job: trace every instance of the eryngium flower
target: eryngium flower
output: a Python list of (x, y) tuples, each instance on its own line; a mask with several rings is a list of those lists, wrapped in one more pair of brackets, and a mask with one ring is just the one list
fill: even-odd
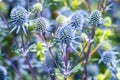
[(89, 22), (91, 26), (98, 26), (103, 23), (102, 19), (102, 15), (101, 15), (100, 11), (96, 10), (91, 12)]
[(103, 53), (101, 57), (101, 60), (99, 62), (103, 61), (106, 65), (107, 64), (112, 63), (116, 61), (116, 54), (115, 56), (116, 52), (110, 51), (107, 51), (103, 52)]
[(16, 6), (18, 7), (13, 8), (10, 15), (12, 24), (16, 26), (21, 26), (26, 22), (28, 18), (26, 9), (20, 6)]
[(56, 40), (55, 38), (56, 42), (58, 42), (67, 44), (71, 43), (74, 37), (74, 33), (72, 29), (68, 26), (63, 26), (59, 28), (56, 35)]
[(48, 27), (48, 23), (46, 19), (42, 17), (40, 17), (36, 19), (36, 23), (35, 30), (37, 32), (45, 32), (46, 28)]
[(6, 80), (7, 74), (7, 73), (6, 69), (2, 66), (0, 66), (0, 80)]
[(13, 26), (12, 31), (11, 29), (10, 33), (14, 31), (16, 29), (17, 29), (16, 33), (20, 33), (18, 32), (22, 29), (25, 34), (27, 34), (26, 29), (24, 26), (24, 23), (27, 22), (28, 18), (27, 12), (26, 9), (20, 6), (16, 6), (18, 7), (13, 8), (10, 15), (11, 18), (10, 25)]
[(70, 20), (71, 27), (73, 27), (75, 29), (82, 29), (84, 22), (84, 18), (80, 13), (79, 11), (75, 12), (71, 17), (71, 22)]

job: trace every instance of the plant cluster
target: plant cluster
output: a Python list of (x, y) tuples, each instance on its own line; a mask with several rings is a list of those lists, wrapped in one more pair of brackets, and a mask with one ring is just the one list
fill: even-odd
[[(0, 80), (120, 80), (120, 64), (119, 66), (120, 58), (120, 53), (119, 40), (120, 36), (117, 34), (120, 30), (117, 22), (112, 22), (112, 19), (116, 18), (114, 14), (109, 12), (113, 10), (112, 6), (116, 5), (117, 3), (120, 4), (119, 0), (112, 1), (112, 0), (82, 0), (39, 0), (34, 1), (32, 0), (15, 0), (17, 1), (11, 0), (7, 0), (3, 1), (0, 1), (1, 6), (0, 7), (0, 26), (1, 24), (0, 31)], [(6, 5), (10, 7), (4, 7), (4, 5), (8, 3), (12, 5)]]

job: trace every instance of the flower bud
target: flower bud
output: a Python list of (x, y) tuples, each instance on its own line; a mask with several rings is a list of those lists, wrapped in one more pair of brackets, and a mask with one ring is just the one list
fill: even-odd
[(33, 10), (38, 11), (42, 11), (42, 4), (41, 3), (37, 3), (33, 5)]

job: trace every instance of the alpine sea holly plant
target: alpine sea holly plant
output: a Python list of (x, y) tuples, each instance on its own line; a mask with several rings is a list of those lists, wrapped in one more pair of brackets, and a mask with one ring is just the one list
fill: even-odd
[[(117, 44), (117, 40), (119, 37), (113, 37), (116, 35), (114, 30), (117, 26), (117, 22), (112, 24), (112, 19), (114, 19), (115, 15), (110, 13), (112, 10), (112, 5), (116, 4), (117, 0), (113, 1), (111, 0), (98, 0), (94, 1), (92, 0), (56, 0), (50, 1), (52, 0), (34, 0), (36, 1), (29, 0), (21, 1), (23, 0), (18, 0), (14, 2), (14, 0), (9, 1), (9, 0), (0, 1), (1, 6), (0, 7), (0, 26), (1, 24), (0, 31), (0, 66), (0, 80), (119, 80), (120, 70), (119, 64), (120, 60), (119, 61), (120, 55), (119, 47), (120, 48)], [(5, 3), (6, 4), (10, 3), (8, 12), (4, 12), (8, 7), (3, 8)]]

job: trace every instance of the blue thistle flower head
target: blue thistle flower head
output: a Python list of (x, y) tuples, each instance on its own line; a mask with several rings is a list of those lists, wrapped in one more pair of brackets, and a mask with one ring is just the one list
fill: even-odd
[(11, 12), (10, 14), (11, 22), (10, 20), (10, 25), (14, 27), (13, 28), (10, 32), (12, 32), (16, 29), (17, 29), (16, 33), (19, 33), (20, 29), (22, 29), (26, 35), (26, 30), (24, 26), (24, 24), (28, 21), (28, 17), (27, 12), (25, 8), (20, 6), (16, 6), (18, 7), (14, 7)]
[(81, 13), (78, 11), (74, 13), (71, 17), (71, 22), (70, 20), (71, 27), (73, 27), (75, 29), (80, 29), (81, 30), (83, 26), (84, 22), (83, 14), (82, 16)]
[(98, 26), (103, 23), (102, 19), (103, 21), (102, 16), (100, 12), (101, 11), (96, 10), (91, 12), (89, 22), (91, 26)]
[(12, 10), (10, 14), (11, 20), (11, 22), (17, 26), (21, 26), (26, 22), (28, 18), (26, 9), (24, 7), (18, 6), (16, 8), (15, 6)]
[(6, 69), (2, 66), (0, 66), (0, 80), (6, 80), (7, 74), (7, 73)]
[(74, 37), (74, 33), (71, 27), (67, 26), (63, 26), (59, 28), (56, 35), (56, 39), (54, 39), (58, 42), (67, 44), (71, 43)]
[(107, 51), (103, 52), (103, 53), (99, 62), (103, 61), (105, 64), (112, 63), (116, 61), (116, 57), (115, 53), (117, 52), (110, 51)]
[(42, 17), (40, 17), (36, 19), (36, 23), (35, 30), (37, 32), (45, 32), (46, 28), (48, 27), (48, 23), (46, 19)]
[(91, 64), (87, 65), (87, 71), (88, 75), (92, 77), (96, 76), (99, 72), (99, 70), (98, 65), (94, 64)]

